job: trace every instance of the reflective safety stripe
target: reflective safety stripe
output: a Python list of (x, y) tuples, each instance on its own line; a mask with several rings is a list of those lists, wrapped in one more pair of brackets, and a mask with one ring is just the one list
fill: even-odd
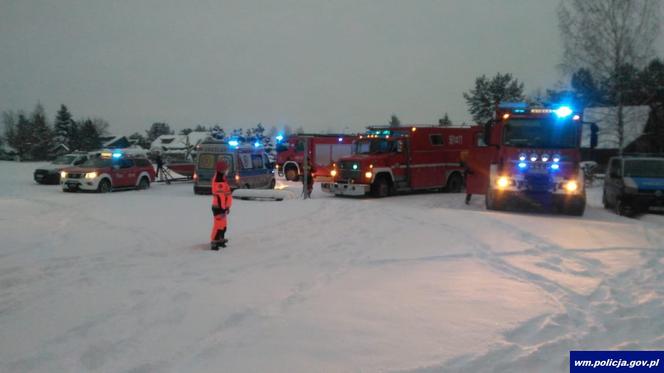
[(437, 167), (448, 166), (457, 167), (461, 167), (461, 163), (448, 162), (450, 163), (438, 163), (418, 164), (408, 166), (406, 165), (401, 165), (394, 168), (418, 168)]

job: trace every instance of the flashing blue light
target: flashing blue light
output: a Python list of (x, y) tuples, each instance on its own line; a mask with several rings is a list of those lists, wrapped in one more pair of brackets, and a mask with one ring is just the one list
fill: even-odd
[(564, 118), (567, 117), (573, 113), (571, 112), (573, 112), (571, 108), (567, 106), (563, 106), (555, 110), (556, 115), (560, 118)]
[(558, 170), (560, 166), (558, 165), (560, 164), (555, 163), (550, 166), (552, 170)]
[(114, 153), (113, 152), (112, 157), (117, 159), (118, 158), (122, 157), (122, 153)]
[(526, 162), (519, 162), (518, 165), (518, 167), (522, 169), (527, 167), (527, 166)]
[(232, 146), (237, 147), (239, 144), (240, 143), (236, 140), (232, 140), (228, 141), (228, 143), (231, 147)]
[(258, 141), (254, 143), (255, 148), (256, 147), (260, 147), (261, 146), (260, 141), (259, 143)]
[(513, 112), (516, 113), (524, 113), (527, 111), (524, 109), (514, 109)]
[(276, 140), (278, 141), (282, 141), (284, 138), (284, 136), (280, 134), (276, 136)]
[(341, 138), (340, 136), (338, 139), (338, 142), (342, 142), (343, 140), (342, 136)]

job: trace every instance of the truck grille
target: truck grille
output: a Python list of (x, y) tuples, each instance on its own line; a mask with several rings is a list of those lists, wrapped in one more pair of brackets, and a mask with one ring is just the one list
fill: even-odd
[(552, 185), (550, 180), (549, 175), (543, 174), (530, 174), (525, 176), (525, 179), (528, 189), (534, 191), (548, 191)]
[(83, 174), (81, 173), (69, 173), (68, 175), (67, 173), (67, 178), (72, 179), (78, 179), (82, 178)]

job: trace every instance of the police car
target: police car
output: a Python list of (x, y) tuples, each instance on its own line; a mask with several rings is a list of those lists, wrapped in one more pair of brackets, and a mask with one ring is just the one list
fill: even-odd
[(155, 171), (150, 161), (144, 157), (131, 155), (120, 152), (102, 152), (99, 156), (90, 159), (77, 167), (66, 168), (61, 172), (60, 181), (63, 191), (67, 192), (84, 191), (95, 191), (104, 193), (119, 189), (147, 189), (155, 178)]
[(609, 161), (605, 177), (603, 191), (603, 204), (605, 208), (612, 208), (620, 215), (632, 216), (652, 210), (664, 211), (664, 157), (638, 156), (631, 156), (612, 157)]

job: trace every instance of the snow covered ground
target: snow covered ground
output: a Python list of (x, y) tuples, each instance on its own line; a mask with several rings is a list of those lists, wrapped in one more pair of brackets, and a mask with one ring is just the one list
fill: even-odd
[[(664, 341), (664, 215), (649, 215), (637, 220), (619, 217), (599, 207), (598, 190), (592, 190), (586, 215), (582, 218), (541, 214), (486, 212), (480, 199), (465, 207), (462, 194), (421, 194), (380, 199), (333, 198), (315, 189), (313, 199), (264, 202), (236, 200), (229, 218), (230, 247), (218, 253), (207, 250), (211, 216), (208, 196), (194, 196), (190, 184), (155, 185), (145, 192), (128, 191), (102, 195), (62, 193), (58, 186), (35, 185), (31, 175), (37, 164), (0, 162), (0, 372), (315, 372), (319, 371), (504, 372), (524, 371), (567, 372), (569, 349), (663, 349)], [(288, 183), (286, 189), (298, 191), (300, 184)]]

